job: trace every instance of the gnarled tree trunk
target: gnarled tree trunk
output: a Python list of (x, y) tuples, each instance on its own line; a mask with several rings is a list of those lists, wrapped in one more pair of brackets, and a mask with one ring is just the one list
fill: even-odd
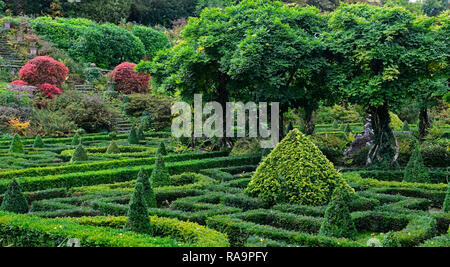
[(420, 108), (419, 119), (419, 137), (421, 140), (428, 135), (428, 129), (431, 127), (429, 118), (427, 108), (422, 108), (421, 110)]
[(313, 110), (311, 109), (305, 109), (305, 133), (306, 135), (310, 135), (314, 134), (315, 128), (315, 123), (313, 119)]
[(398, 143), (396, 138), (392, 130), (389, 125), (390, 121), (389, 111), (387, 105), (382, 105), (384, 106), (370, 108), (369, 111), (371, 115), (371, 121), (374, 133), (374, 144), (369, 152), (367, 161), (367, 165), (384, 166), (397, 166), (397, 160), (399, 152)]

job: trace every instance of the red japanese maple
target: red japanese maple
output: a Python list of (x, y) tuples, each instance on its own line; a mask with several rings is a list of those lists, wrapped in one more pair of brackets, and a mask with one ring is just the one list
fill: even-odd
[(126, 62), (117, 66), (111, 73), (112, 81), (116, 83), (115, 89), (120, 92), (127, 94), (136, 93), (144, 93), (149, 91), (149, 81), (151, 80), (151, 76), (144, 73), (138, 73), (133, 69), (137, 64)]

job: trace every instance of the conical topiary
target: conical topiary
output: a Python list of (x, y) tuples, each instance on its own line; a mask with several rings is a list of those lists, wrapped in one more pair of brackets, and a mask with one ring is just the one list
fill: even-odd
[(410, 131), (410, 129), (409, 125), (407, 121), (405, 121), (403, 122), (402, 131)]
[(44, 148), (44, 143), (40, 135), (37, 135), (35, 138), (33, 145), (33, 148)]
[(351, 199), (351, 195), (348, 189), (343, 187), (339, 187), (334, 191), (331, 202), (328, 205), (325, 212), (324, 219), (320, 228), (319, 235), (330, 236), (328, 237), (344, 238), (355, 239), (357, 232), (348, 207), (348, 203)]
[(120, 150), (115, 141), (111, 141), (110, 144), (107, 149), (106, 153), (109, 154), (113, 154), (120, 153)]
[(419, 145), (416, 145), (416, 147), (412, 154), (408, 163), (404, 171), (404, 182), (426, 183), (430, 183), (430, 176), (428, 171), (424, 164), (424, 162), (421, 154)]
[(76, 132), (74, 136), (73, 136), (71, 144), (74, 146), (78, 146), (81, 142), (81, 138), (79, 134), (77, 133)]
[(155, 168), (154, 168), (151, 176), (151, 180), (153, 184), (153, 186), (157, 186), (156, 187), (169, 185), (170, 181), (170, 175), (166, 167), (162, 157), (161, 154), (158, 154), (155, 164)]
[(160, 154), (162, 156), (166, 156), (168, 154), (165, 146), (164, 142), (161, 142), (159, 145), (156, 155)]
[(139, 139), (138, 139), (135, 126), (132, 126), (132, 127), (129, 134), (128, 139), (128, 143), (131, 144), (139, 144)]
[(24, 153), (24, 148), (22, 143), (18, 134), (15, 134), (11, 143), (9, 151), (11, 153)]
[(138, 183), (142, 183), (144, 190), (144, 195), (147, 201), (147, 204), (149, 208), (155, 208), (157, 207), (157, 203), (153, 188), (151, 182), (147, 176), (144, 169), (142, 167), (138, 175), (137, 182)]
[(147, 234), (152, 234), (152, 229), (149, 217), (148, 208), (144, 194), (144, 186), (140, 183), (136, 183), (135, 191), (130, 201), (127, 216), (128, 217), (124, 229), (128, 231), (133, 231), (138, 233)]
[(443, 208), (443, 212), (450, 212), (450, 185), (449, 183), (448, 188), (445, 200), (444, 201)]
[(76, 148), (73, 154), (71, 159), (71, 163), (73, 163), (81, 161), (87, 161), (88, 159), (88, 157), (87, 153), (83, 147), (81, 143), (76, 147)]
[(2, 203), (0, 207), (0, 210), (5, 211), (17, 213), (27, 213), (29, 209), (27, 200), (23, 193), (21, 188), (17, 181), (14, 178), (9, 185), (2, 201)]
[(139, 140), (144, 141), (145, 139), (145, 135), (143, 130), (142, 127), (139, 127), (137, 132), (137, 136)]
[[(258, 167), (251, 180), (246, 191), (250, 195), (262, 198), (266, 202), (274, 204), (281, 199), (288, 200), (289, 202), (307, 205), (322, 205), (327, 204), (331, 197), (333, 191), (336, 186), (341, 185), (348, 186), (340, 173), (335, 170), (333, 165), (309, 139), (297, 129), (294, 129), (280, 142), (262, 162)], [(287, 186), (282, 186), (280, 179), (284, 179)]]

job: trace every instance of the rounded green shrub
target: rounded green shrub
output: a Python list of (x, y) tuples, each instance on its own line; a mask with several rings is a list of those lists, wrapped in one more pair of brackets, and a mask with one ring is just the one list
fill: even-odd
[(407, 182), (426, 183), (430, 183), (430, 176), (427, 168), (425, 167), (423, 159), (421, 154), (419, 145), (417, 145), (404, 171), (404, 181)]
[(151, 180), (154, 186), (158, 187), (163, 186), (169, 185), (170, 183), (170, 175), (166, 167), (163, 159), (161, 154), (158, 154), (155, 164), (155, 168), (154, 168), (151, 176)]
[(132, 127), (129, 134), (128, 139), (128, 143), (131, 144), (139, 144), (139, 139), (137, 135), (135, 126), (132, 126)]
[(152, 228), (150, 224), (148, 209), (147, 202), (145, 198), (144, 191), (144, 186), (140, 183), (136, 183), (135, 191), (131, 199), (129, 204), (129, 208), (127, 214), (127, 221), (124, 227), (125, 230), (145, 234), (152, 234)]
[(37, 135), (35, 138), (33, 145), (33, 148), (44, 148), (44, 146), (45, 146), (43, 141), (40, 135)]
[(0, 210), (5, 211), (17, 213), (27, 213), (29, 209), (27, 200), (23, 193), (21, 188), (17, 181), (14, 178), (9, 185), (7, 190), (2, 201), (2, 205), (0, 206)]
[(357, 234), (356, 228), (352, 220), (348, 205), (348, 203), (351, 199), (351, 195), (348, 188), (339, 187), (334, 191), (331, 202), (328, 205), (325, 211), (325, 215), (318, 235), (330, 236), (328, 237), (344, 238), (355, 239)]
[(106, 153), (109, 154), (113, 154), (120, 153), (120, 150), (118, 146), (115, 141), (111, 141), (110, 144), (107, 149)]
[(335, 188), (340, 185), (344, 185), (348, 187), (341, 174), (336, 171), (333, 165), (311, 141), (303, 134), (298, 129), (294, 129), (282, 140), (262, 162), (258, 167), (249, 184), (246, 190), (247, 193), (253, 196), (258, 197), (269, 203), (273, 204), (280, 201), (284, 201), (306, 205), (322, 205), (328, 203)]
[(155, 208), (157, 207), (157, 203), (155, 194), (152, 185), (151, 181), (150, 181), (145, 172), (144, 168), (141, 168), (139, 173), (138, 174), (137, 183), (142, 183), (144, 190), (144, 195), (147, 201), (147, 204), (149, 208)]
[(24, 153), (24, 148), (22, 143), (18, 134), (15, 134), (11, 143), (9, 150), (10, 153)]
[(147, 56), (150, 60), (156, 56), (157, 52), (170, 46), (170, 42), (169, 39), (165, 33), (145, 26), (137, 25), (132, 28), (132, 33), (140, 39), (144, 45)]
[(70, 162), (73, 163), (81, 161), (86, 161), (88, 160), (88, 156), (87, 153), (83, 147), (81, 143), (76, 147), (76, 148), (73, 154)]

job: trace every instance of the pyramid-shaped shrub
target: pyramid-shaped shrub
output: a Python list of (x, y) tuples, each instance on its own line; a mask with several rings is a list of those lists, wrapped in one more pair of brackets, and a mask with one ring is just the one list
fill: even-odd
[(11, 143), (9, 151), (11, 153), (24, 153), (24, 148), (22, 143), (18, 134), (15, 134)]
[(139, 139), (138, 139), (135, 126), (133, 126), (130, 131), (128, 138), (128, 143), (131, 144), (139, 144)]
[(71, 163), (73, 163), (81, 161), (87, 161), (88, 159), (88, 157), (87, 153), (83, 147), (81, 143), (76, 147), (76, 148), (73, 154), (71, 159)]
[(155, 194), (152, 186), (152, 182), (150, 181), (143, 168), (141, 168), (139, 173), (138, 174), (137, 183), (142, 183), (144, 191), (144, 195), (147, 201), (147, 204), (149, 208), (155, 208), (157, 207), (157, 203)]
[(145, 139), (145, 135), (143, 130), (142, 127), (139, 127), (137, 133), (137, 135), (138, 139), (144, 141)]
[(165, 186), (170, 184), (170, 175), (166, 167), (163, 159), (161, 154), (158, 154), (157, 157), (155, 164), (155, 168), (154, 168), (150, 179), (155, 187)]
[(298, 129), (294, 129), (282, 140), (262, 162), (258, 167), (249, 184), (246, 191), (249, 195), (258, 197), (269, 203), (274, 204), (280, 202), (287, 202), (296, 203), (304, 205), (323, 205), (328, 203), (336, 186), (341, 185), (348, 187), (341, 174), (336, 171), (333, 165), (311, 141), (303, 134)]
[(148, 209), (144, 193), (144, 187), (141, 182), (136, 184), (135, 190), (129, 204), (127, 215), (127, 221), (124, 227), (125, 230), (139, 233), (148, 234), (152, 234), (152, 228), (150, 224)]
[(118, 146), (115, 141), (111, 141), (110, 144), (107, 149), (106, 153), (109, 154), (113, 154), (120, 153), (120, 150)]
[(443, 208), (443, 212), (450, 212), (450, 185), (449, 183), (448, 188), (445, 200), (444, 201)]
[(77, 133), (76, 132), (74, 136), (73, 136), (71, 144), (74, 146), (76, 146), (80, 144), (81, 142), (81, 138), (79, 134)]
[(5, 211), (17, 213), (27, 213), (29, 209), (27, 200), (23, 193), (21, 188), (20, 186), (14, 178), (10, 184), (9, 184), (6, 192), (2, 201), (2, 203), (0, 207), (0, 210)]
[(159, 154), (163, 156), (166, 156), (168, 154), (165, 146), (164, 142), (161, 142), (159, 145), (157, 152), (157, 156)]
[(357, 234), (356, 228), (352, 220), (350, 212), (348, 207), (348, 203), (351, 199), (352, 192), (349, 192), (348, 188), (339, 187), (334, 191), (331, 202), (328, 205), (325, 211), (324, 219), (320, 228), (319, 235), (340, 238), (345, 238), (354, 239)]
[(40, 135), (37, 135), (35, 138), (33, 145), (33, 148), (44, 148), (44, 146), (45, 146), (43, 141)]
[(421, 154), (419, 145), (416, 145), (416, 147), (412, 154), (408, 163), (404, 171), (404, 182), (426, 183), (430, 183), (430, 176), (427, 168), (425, 167), (423, 159)]

